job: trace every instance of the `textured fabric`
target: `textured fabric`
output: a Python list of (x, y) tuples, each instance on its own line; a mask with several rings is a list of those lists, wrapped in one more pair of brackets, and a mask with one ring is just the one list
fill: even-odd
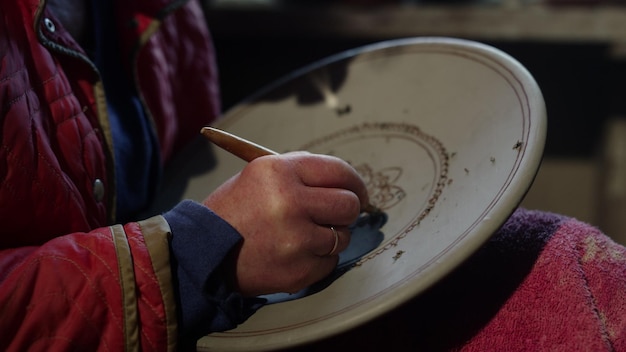
[[(181, 347), (185, 348), (194, 347), (196, 340), (210, 332), (231, 329), (248, 318), (266, 301), (262, 299), (244, 299), (228, 287), (222, 267), (222, 264), (233, 247), (239, 244), (241, 237), (237, 231), (207, 208), (190, 200), (182, 202), (164, 215), (170, 225), (173, 235), (171, 243), (172, 252), (177, 259), (172, 266), (178, 280), (177, 293), (180, 302), (179, 323), (182, 339), (188, 343)], [(219, 236), (208, 236), (207, 229), (211, 229), (211, 232), (222, 234)]]
[[(149, 237), (160, 244), (154, 251), (167, 251), (167, 238), (169, 231), (164, 219), (160, 217), (161, 231), (143, 232), (139, 223), (132, 223), (116, 229), (121, 235), (114, 240), (114, 230), (108, 227), (96, 229), (89, 233), (77, 233), (60, 237), (38, 247), (28, 247), (0, 252), (0, 332), (0, 351), (43, 351), (72, 350), (81, 351), (102, 350), (121, 351), (127, 346), (141, 346), (143, 350), (165, 351), (175, 335), (167, 332), (173, 326), (170, 320), (176, 317), (167, 316), (165, 307), (174, 305), (173, 296), (165, 299), (163, 293), (168, 287), (160, 284), (156, 272), (169, 269), (169, 262), (158, 265), (152, 259), (143, 237)], [(140, 327), (131, 341), (126, 337), (125, 322), (135, 320), (135, 328)], [(126, 283), (131, 283), (135, 298), (121, 292), (122, 275), (128, 275)], [(123, 262), (132, 263), (132, 266), (121, 266)]]
[(128, 221), (136, 218), (137, 214), (147, 206), (152, 198), (160, 178), (160, 164), (159, 147), (153, 127), (145, 114), (137, 93), (132, 84), (131, 78), (122, 66), (122, 59), (119, 55), (118, 40), (115, 33), (114, 4), (109, 0), (91, 0), (94, 37), (94, 52), (92, 58), (102, 77), (107, 101), (107, 111), (109, 118), (114, 147), (115, 171), (117, 189), (116, 216), (118, 222)]
[[(0, 69), (0, 182), (0, 220), (3, 224), (0, 248), (40, 244), (55, 237), (77, 231), (86, 231), (113, 223), (116, 194), (111, 134), (101, 82), (97, 73), (83, 51), (51, 13), (36, 0), (21, 0), (0, 2), (0, 51), (2, 58)], [(217, 76), (210, 39), (201, 9), (197, 2), (177, 2), (172, 6), (166, 1), (145, 1), (121, 2), (117, 13), (122, 62), (129, 76), (133, 78), (159, 141), (162, 165), (219, 113)]]
[(474, 255), (460, 267), (429, 290), (396, 310), (345, 334), (295, 350), (300, 351), (319, 351), (348, 349), (410, 351), (564, 351), (626, 351), (626, 248), (614, 242), (596, 228), (574, 219), (551, 213), (518, 209), (498, 232)]
[[(35, 0), (0, 1), (0, 221), (3, 225), (0, 238), (0, 350), (121, 350), (134, 347), (149, 350), (174, 349), (176, 342), (176, 316), (169, 256), (169, 227), (163, 217), (150, 219), (151, 226), (135, 222), (114, 226), (116, 193), (112, 138), (102, 84), (98, 72), (82, 50), (42, 2)], [(216, 74), (210, 37), (198, 2), (140, 0), (130, 2), (118, 1), (117, 23), (120, 41), (122, 65), (133, 82), (159, 142), (161, 165), (219, 113)]]
[[(40, 244), (57, 236), (76, 231), (86, 231), (107, 224), (109, 203), (113, 198), (112, 194), (97, 201), (92, 195), (94, 180), (100, 179), (107, 191), (112, 191), (110, 180), (111, 174), (107, 169), (107, 148), (104, 134), (97, 129), (98, 125), (93, 87), (96, 76), (88, 65), (78, 65), (76, 59), (66, 56), (62, 58), (77, 67), (72, 71), (73, 76), (81, 76), (80, 86), (71, 87), (69, 78), (62, 70), (61, 64), (51, 51), (39, 44), (33, 25), (39, 30), (46, 30), (43, 20), (35, 22), (34, 14), (39, 14), (37, 2), (13, 1), (1, 1), (0, 6), (0, 53), (2, 57), (0, 68), (0, 121), (1, 125), (0, 172), (0, 221), (3, 225), (0, 248)], [(58, 25), (54, 34), (66, 40), (62, 28)]]

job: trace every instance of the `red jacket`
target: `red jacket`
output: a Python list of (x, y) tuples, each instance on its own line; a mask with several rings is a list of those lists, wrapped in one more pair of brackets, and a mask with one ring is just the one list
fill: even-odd
[[(116, 191), (111, 136), (101, 79), (83, 51), (46, 7), (44, 0), (0, 0), (0, 224), (0, 350), (42, 349), (121, 350), (125, 347), (161, 350), (175, 347), (176, 318), (170, 271), (168, 246), (169, 226), (161, 216), (137, 223), (114, 225)], [(141, 100), (156, 129), (164, 162), (219, 113), (217, 79), (211, 43), (202, 12), (198, 1), (138, 0), (121, 2), (117, 14), (123, 57), (138, 89)]]

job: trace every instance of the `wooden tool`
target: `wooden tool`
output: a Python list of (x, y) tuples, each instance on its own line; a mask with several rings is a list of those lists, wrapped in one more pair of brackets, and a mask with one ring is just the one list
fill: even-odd
[[(232, 134), (222, 130), (210, 127), (203, 127), (200, 132), (213, 143), (221, 148), (246, 161), (249, 162), (259, 157), (269, 155), (277, 155), (280, 154), (267, 148)], [(382, 213), (380, 209), (370, 204), (361, 210), (363, 212), (371, 214), (375, 214)]]

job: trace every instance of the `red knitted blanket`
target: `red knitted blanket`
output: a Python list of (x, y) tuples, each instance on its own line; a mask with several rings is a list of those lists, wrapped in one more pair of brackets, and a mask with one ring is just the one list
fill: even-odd
[(477, 253), (451, 274), (428, 291), (399, 308), (373, 321), (346, 333), (308, 346), (298, 348), (297, 351), (327, 351), (344, 350), (367, 351), (603, 351), (626, 351), (626, 248), (614, 242), (595, 227), (568, 217), (545, 212), (518, 209), (503, 226)]

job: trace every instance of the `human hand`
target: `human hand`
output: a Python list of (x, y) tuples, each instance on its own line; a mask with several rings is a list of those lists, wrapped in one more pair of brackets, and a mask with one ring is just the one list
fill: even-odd
[[(360, 209), (368, 203), (366, 187), (356, 171), (344, 161), (335, 157), (299, 152), (294, 152), (275, 156), (266, 156), (253, 160), (239, 173), (227, 181), (205, 199), (204, 204), (234, 227), (244, 237), (241, 245), (233, 251), (230, 265), (232, 270), (234, 288), (246, 296), (283, 292), (296, 292), (322, 279), (334, 269), (338, 260), (338, 253), (347, 247), (350, 237), (348, 226), (356, 220), (360, 213)], [(335, 236), (330, 226), (337, 231), (338, 242), (335, 249)]]

